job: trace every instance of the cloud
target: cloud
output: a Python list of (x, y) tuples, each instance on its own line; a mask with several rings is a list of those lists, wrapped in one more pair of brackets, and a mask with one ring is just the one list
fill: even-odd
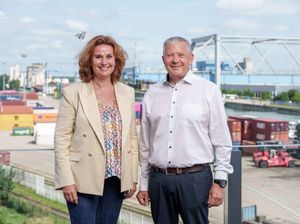
[(34, 22), (34, 19), (30, 17), (24, 17), (20, 19), (20, 22), (24, 24), (30, 24)]
[(0, 11), (0, 24), (3, 23), (1, 24), (7, 23), (5, 22), (9, 19), (8, 18), (4, 12)]
[(205, 30), (202, 28), (191, 28), (187, 30), (187, 34), (201, 34), (205, 33)]
[(227, 22), (225, 22), (225, 25), (228, 27), (239, 30), (256, 31), (261, 29), (261, 25), (257, 23), (252, 21), (253, 20), (237, 19), (232, 19)]
[(281, 24), (276, 24), (273, 26), (273, 30), (277, 32), (289, 31), (287, 30), (289, 30), (289, 26)]
[(67, 19), (66, 24), (69, 29), (78, 31), (82, 30), (86, 30), (88, 28), (88, 24), (75, 20), (68, 20)]
[(62, 31), (57, 29), (51, 28), (37, 28), (32, 30), (32, 33), (38, 36), (59, 36), (68, 34), (70, 34), (65, 31)]
[(286, 15), (295, 14), (299, 12), (300, 10), (299, 4), (292, 0), (238, 0), (218, 0), (216, 4), (216, 7), (224, 10), (231, 11), (235, 11), (241, 14), (252, 15)]
[(50, 46), (57, 49), (61, 49), (63, 47), (62, 42), (61, 40), (56, 40), (58, 41), (55, 41), (51, 43), (50, 42)]

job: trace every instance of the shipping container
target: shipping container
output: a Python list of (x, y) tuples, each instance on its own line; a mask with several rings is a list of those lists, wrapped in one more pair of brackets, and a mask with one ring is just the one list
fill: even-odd
[(13, 130), (14, 127), (33, 127), (34, 123), (33, 124), (33, 120), (31, 121), (14, 121), (8, 122), (4, 121), (0, 122), (0, 130)]
[(56, 123), (37, 123), (36, 124), (34, 127), (34, 140), (36, 144), (41, 145), (49, 145), (53, 146), (54, 142), (54, 136)]
[(262, 131), (271, 132), (279, 132), (280, 130), (280, 122), (282, 121), (268, 118), (260, 118), (258, 119), (253, 119), (252, 122), (252, 127), (255, 132), (264, 132)]
[(20, 94), (8, 94), (4, 95), (0, 95), (0, 100), (3, 101), (11, 101), (13, 100), (18, 101), (22, 100), (22, 98)]
[(252, 119), (253, 119), (252, 117), (236, 116), (229, 116), (229, 119), (233, 119), (241, 121), (241, 136), (242, 140), (252, 140)]
[(4, 106), (4, 104), (1, 108), (0, 114), (31, 114), (33, 113), (33, 109), (29, 107), (25, 106), (20, 106), (22, 105), (17, 106), (13, 106), (9, 105), (10, 106)]
[(283, 132), (289, 131), (289, 122), (287, 121), (280, 121), (280, 131)]
[(240, 142), (241, 140), (241, 132), (231, 132), (231, 137), (233, 142)]
[(253, 132), (254, 141), (262, 141), (275, 140), (273, 141), (277, 140), (281, 140), (279, 139), (280, 137), (279, 132), (255, 132), (254, 134)]
[(12, 135), (15, 136), (26, 136), (33, 135), (33, 127), (14, 127), (13, 130)]
[(31, 92), (29, 92), (25, 94), (25, 99), (28, 100), (38, 100), (39, 97), (38, 97), (37, 93)]
[(0, 112), (0, 122), (4, 121), (7, 122), (24, 121), (33, 121), (33, 114), (1, 114)]
[(6, 152), (0, 151), (0, 164), (6, 165), (10, 165), (10, 152)]
[(38, 109), (33, 111), (33, 118), (35, 123), (55, 123), (57, 119), (58, 111), (59, 110), (53, 109)]
[(230, 132), (240, 132), (241, 130), (241, 125), (242, 127), (241, 122), (240, 120), (239, 120), (228, 118), (227, 121)]
[(26, 102), (24, 101), (19, 101), (14, 100), (10, 101), (2, 101), (2, 105), (5, 106), (10, 106), (8, 105), (13, 106), (25, 106), (26, 104)]
[(288, 131), (282, 131), (280, 132), (279, 133), (279, 140), (284, 142), (289, 141), (289, 135)]

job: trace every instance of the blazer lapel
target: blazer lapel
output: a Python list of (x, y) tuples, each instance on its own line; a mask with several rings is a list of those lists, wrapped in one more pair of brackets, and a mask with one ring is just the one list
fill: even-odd
[(92, 86), (92, 82), (83, 84), (83, 86), (82, 90), (79, 94), (80, 101), (82, 105), (83, 110), (88, 120), (98, 139), (101, 145), (104, 152), (105, 154), (104, 145), (104, 137), (101, 125), (101, 121), (100, 114), (96, 97)]
[(130, 129), (129, 126), (130, 126), (131, 108), (131, 102), (128, 101), (129, 97), (127, 96), (128, 92), (121, 88), (123, 87), (118, 83), (116, 83), (115, 86), (115, 91), (117, 102), (121, 117), (122, 121), (122, 149), (123, 149), (125, 144), (125, 140), (127, 137), (128, 133)]

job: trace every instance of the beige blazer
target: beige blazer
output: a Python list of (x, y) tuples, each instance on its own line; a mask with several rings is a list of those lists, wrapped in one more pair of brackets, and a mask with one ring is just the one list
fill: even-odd
[[(55, 185), (56, 189), (60, 189), (65, 186), (69, 185), (76, 184), (78, 188), (78, 192), (97, 195), (102, 195), (103, 193), (105, 174), (105, 158), (104, 139), (96, 96), (91, 83), (86, 83), (78, 82), (65, 87), (62, 92), (62, 96), (57, 119), (55, 135)], [(134, 93), (134, 89), (119, 82), (115, 84), (115, 93), (122, 120), (122, 138), (121, 161), (121, 192), (131, 189), (134, 182), (138, 183), (138, 150), (137, 135), (135, 123), (135, 115), (134, 104), (135, 100)]]

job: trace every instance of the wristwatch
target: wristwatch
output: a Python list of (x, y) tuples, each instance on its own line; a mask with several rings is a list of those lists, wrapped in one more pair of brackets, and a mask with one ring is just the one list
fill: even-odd
[(218, 184), (221, 188), (225, 188), (227, 185), (227, 181), (226, 180), (218, 179), (214, 179), (214, 183)]

